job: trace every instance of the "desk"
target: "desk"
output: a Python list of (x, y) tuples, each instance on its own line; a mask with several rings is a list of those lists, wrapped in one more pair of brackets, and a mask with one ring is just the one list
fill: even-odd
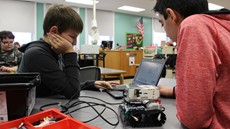
[[(180, 123), (176, 117), (175, 99), (163, 98), (161, 98), (162, 105), (166, 108), (165, 109), (164, 113), (166, 114), (166, 118), (167, 118), (166, 122), (163, 126), (159, 127), (153, 127), (143, 128), (146, 129), (183, 129)], [(118, 103), (123, 101), (120, 100), (116, 100), (109, 96), (107, 93), (103, 92), (91, 91), (86, 91), (86, 90), (81, 92), (81, 96), (91, 96), (105, 100), (107, 102), (114, 103)], [(72, 114), (74, 118), (81, 121), (85, 121), (91, 119), (97, 115), (91, 108), (87, 108), (78, 111)], [(120, 120), (120, 123), (115, 128), (112, 126), (108, 124), (103, 120), (100, 118), (98, 118), (86, 124), (99, 127), (102, 129), (133, 129), (130, 127), (124, 127), (124, 126)], [(37, 110), (43, 105), (52, 103), (57, 102), (61, 102), (63, 105), (68, 102), (68, 100), (62, 99), (56, 99), (48, 98), (50, 99), (44, 98), (39, 98), (37, 99), (36, 100), (36, 104), (34, 109)], [(107, 120), (113, 123), (117, 122), (117, 119), (114, 113), (110, 112), (112, 111), (106, 111), (103, 115)], [(160, 79), (159, 84), (169, 84), (173, 86), (174, 86), (175, 81), (169, 82), (172, 80), (168, 79), (164, 80)], [(80, 100), (84, 100), (88, 102), (98, 102), (98, 101), (93, 99), (87, 98), (81, 98), (80, 96)], [(118, 105), (107, 105), (116, 111), (117, 111), (118, 114)], [(142, 128), (134, 128), (137, 129), (144, 129)], [(101, 109), (103, 108), (101, 107), (97, 107)]]
[(120, 84), (123, 84), (124, 82), (124, 78), (123, 73), (127, 73), (125, 72), (127, 71), (114, 69), (107, 68), (99, 67), (101, 71), (101, 74), (104, 78), (105, 75), (112, 76), (118, 76), (120, 80)]

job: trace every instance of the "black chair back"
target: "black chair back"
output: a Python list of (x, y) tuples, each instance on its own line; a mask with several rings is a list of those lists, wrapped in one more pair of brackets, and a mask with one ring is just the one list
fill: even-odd
[(95, 66), (87, 66), (85, 67), (81, 67), (80, 70), (80, 82), (83, 82), (89, 80), (100, 80), (101, 78), (101, 72), (99, 67)]

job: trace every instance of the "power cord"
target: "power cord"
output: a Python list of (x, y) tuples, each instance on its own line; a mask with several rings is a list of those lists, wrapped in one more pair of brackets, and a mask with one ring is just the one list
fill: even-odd
[[(99, 105), (97, 104), (92, 104), (94, 105), (90, 105), (82, 107), (81, 107), (70, 112), (68, 113), (71, 113), (81, 109), (89, 107)], [(104, 108), (102, 112), (101, 110), (101, 113), (97, 116), (87, 121), (84, 121), (82, 122), (87, 123), (97, 118), (98, 117), (104, 112), (106, 108)], [(85, 103), (84, 101), (83, 103)]]
[(80, 96), (80, 98), (89, 98), (98, 100), (106, 104), (112, 105), (116, 105), (123, 104), (123, 102), (117, 103), (110, 103), (98, 98), (93, 97), (89, 96)]
[[(91, 107), (98, 115), (91, 119), (87, 121), (84, 121), (84, 123), (90, 122), (91, 121), (99, 117), (100, 117), (109, 124), (113, 126), (115, 126), (119, 124), (119, 117), (117, 113), (113, 109), (109, 107), (104, 104), (101, 104), (93, 102), (79, 101), (75, 102), (77, 103), (73, 103), (73, 106), (72, 104), (70, 108), (69, 106), (69, 110), (72, 108), (81, 104), (87, 104), (87, 106), (82, 107), (75, 109), (72, 111), (69, 112), (72, 113), (81, 109)], [(104, 113), (106, 109), (112, 110), (111, 111), (115, 114), (117, 118), (117, 122), (116, 123), (112, 123), (107, 120), (106, 119), (102, 114)], [(105, 108), (100, 112), (95, 108), (95, 106), (100, 106)]]
[[(81, 96), (78, 98), (88, 98), (97, 100), (102, 102), (105, 104), (93, 102), (88, 102), (76, 99), (74, 99), (75, 97), (75, 95), (73, 95), (68, 102), (64, 105), (63, 105), (60, 103), (52, 103), (41, 106), (40, 109), (42, 111), (46, 108), (53, 106), (59, 106), (61, 108), (61, 112), (66, 114), (74, 118), (71, 114), (81, 109), (88, 108), (90, 107), (91, 108), (97, 113), (97, 116), (96, 116), (91, 119), (86, 121), (82, 121), (82, 122), (87, 123), (94, 120), (99, 117), (101, 117), (104, 121), (113, 126), (117, 126), (119, 123), (119, 117), (115, 110), (110, 107), (106, 106), (106, 104), (111, 105), (118, 105), (123, 103), (111, 103), (104, 101), (104, 100), (93, 97), (87, 96)], [(117, 118), (117, 122), (113, 123), (112, 123), (106, 119), (103, 115), (103, 114), (106, 110), (107, 109), (108, 109), (113, 112), (116, 116)], [(97, 106), (98, 107), (103, 107), (103, 110), (101, 111), (102, 110), (98, 111), (95, 107)], [(83, 104), (87, 104), (86, 105), (82, 107), (77, 108), (75, 107)]]

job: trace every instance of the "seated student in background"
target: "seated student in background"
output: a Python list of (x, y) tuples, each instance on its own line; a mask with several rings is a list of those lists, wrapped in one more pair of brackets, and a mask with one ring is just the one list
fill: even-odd
[(79, 77), (80, 75), (79, 70), (80, 68), (77, 62), (77, 54), (73, 48), (73, 45), (76, 45), (76, 40), (78, 35), (82, 32), (83, 28), (83, 23), (79, 15), (75, 10), (68, 6), (62, 5), (52, 5), (49, 9), (45, 17), (43, 24), (44, 35), (43, 39), (26, 44), (19, 48), (24, 54), (22, 61), (19, 67), (18, 72), (39, 72), (41, 76), (41, 85), (37, 87), (37, 96), (47, 96), (51, 95), (58, 94), (62, 95), (69, 99), (73, 96), (77, 99), (80, 95), (80, 91), (86, 89), (96, 90), (100, 88), (105, 89), (112, 89), (113, 86), (117, 84), (113, 82), (99, 81), (87, 81), (80, 84)]
[(0, 34), (0, 71), (5, 72), (14, 72), (16, 71), (18, 66), (20, 62), (22, 57), (22, 53), (17, 49), (14, 46), (13, 42), (15, 37), (11, 31), (1, 31)]
[(19, 48), (20, 46), (19, 42), (14, 42), (14, 46), (15, 48)]
[[(170, 37), (173, 41), (177, 42), (176, 80), (176, 86), (175, 90), (176, 96), (176, 100), (177, 116), (180, 122), (186, 127), (192, 129), (199, 129), (203, 128), (216, 129), (226, 129), (230, 128), (230, 84), (230, 57), (230, 12), (218, 12), (214, 13), (208, 12), (205, 14), (199, 14), (208, 11), (208, 0), (158, 0), (153, 10), (159, 13), (159, 20), (166, 32), (168, 37)], [(161, 87), (161, 94), (173, 95), (173, 90), (168, 87), (169, 89)]]

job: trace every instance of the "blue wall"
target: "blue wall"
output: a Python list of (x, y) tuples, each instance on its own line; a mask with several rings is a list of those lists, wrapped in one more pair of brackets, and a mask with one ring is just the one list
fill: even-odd
[[(85, 36), (86, 25), (84, 24), (84, 27), (82, 33), (80, 35), (80, 46), (84, 44), (85, 44), (86, 40), (85, 42), (85, 38), (86, 34)], [(83, 23), (85, 23), (86, 23), (85, 18), (86, 12), (84, 8), (80, 8), (79, 13), (82, 19)]]
[[(140, 18), (140, 16), (131, 15), (120, 13), (115, 13), (115, 39), (116, 43), (118, 43), (123, 46), (126, 46), (126, 33), (135, 33), (139, 34), (139, 32), (136, 26), (136, 25)], [(150, 45), (152, 44), (152, 18), (144, 17), (143, 16), (144, 31), (144, 35), (143, 46)]]
[(43, 37), (43, 26), (44, 12), (44, 4), (40, 3), (37, 3), (36, 6), (36, 15), (37, 19), (36, 17), (37, 23), (36, 27), (37, 33), (37, 39), (41, 39), (39, 38)]

